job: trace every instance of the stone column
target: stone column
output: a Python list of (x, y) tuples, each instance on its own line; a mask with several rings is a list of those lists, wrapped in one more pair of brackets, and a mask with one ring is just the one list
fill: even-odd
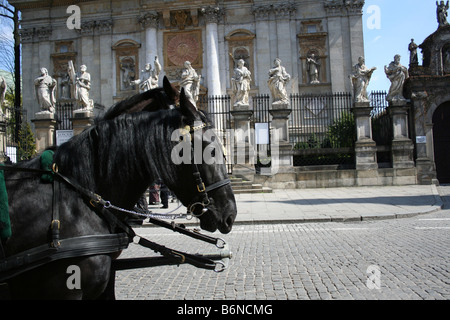
[(292, 51), (291, 27), (290, 22), (291, 17), (296, 13), (296, 4), (281, 4), (274, 7), (274, 11), (276, 19), (277, 40), (278, 44), (278, 52), (277, 57), (281, 59), (284, 63), (284, 66), (289, 74), (293, 74), (293, 68), (291, 55)]
[(31, 120), (34, 123), (36, 135), (36, 149), (38, 154), (41, 154), (48, 147), (56, 145), (55, 136), (55, 132), (56, 124), (55, 115), (48, 113), (43, 113), (39, 112), (41, 113), (36, 113), (36, 118)]
[(99, 53), (100, 71), (98, 76), (100, 79), (100, 100), (102, 105), (110, 107), (114, 103), (113, 98), (113, 69), (114, 68), (110, 67), (115, 65), (113, 57), (111, 53), (112, 41), (112, 32), (113, 24), (112, 20), (105, 20), (100, 23), (99, 29)]
[(218, 36), (218, 22), (222, 13), (221, 9), (217, 7), (210, 7), (206, 8), (202, 8), (202, 13), (205, 17), (206, 21), (206, 45), (207, 77), (208, 95), (213, 96), (222, 94), (221, 90), (220, 75), (219, 67)]
[(145, 55), (146, 63), (150, 63), (150, 62), (154, 61), (154, 57), (158, 55), (157, 49), (158, 51), (157, 31), (159, 23), (159, 16), (157, 12), (149, 12), (139, 18), (139, 23), (141, 23), (142, 28), (145, 29), (145, 35), (146, 49)]
[[(267, 8), (258, 6), (253, 8), (253, 13), (255, 17), (256, 23), (257, 36), (255, 37), (256, 45), (257, 58), (255, 61), (256, 66), (255, 71), (261, 74), (263, 74), (272, 63), (270, 55), (270, 48), (269, 25), (269, 16), (270, 10)], [(267, 78), (263, 76), (255, 78), (255, 84), (258, 86), (260, 94), (267, 94), (270, 92), (267, 86)]]
[[(436, 183), (438, 183), (437, 178), (437, 174), (434, 159), (433, 125), (431, 117), (426, 116), (431, 104), (429, 95), (426, 91), (418, 91), (412, 90), (410, 96), (413, 107), (413, 114), (412, 114), (416, 138), (416, 160), (417, 180), (418, 184), (425, 185)], [(424, 89), (420, 82), (420, 90)]]
[(377, 158), (377, 151), (376, 144), (372, 137), (372, 131), (371, 116), (370, 116), (372, 109), (369, 102), (355, 102), (354, 104), (353, 111), (355, 118), (357, 133), (357, 141), (355, 145), (356, 161), (356, 170), (373, 170), (378, 169)]
[(238, 107), (234, 107), (231, 113), (234, 119), (234, 131), (233, 136), (228, 138), (232, 145), (231, 150), (233, 154), (229, 157), (233, 160), (233, 174), (243, 176), (252, 182), (255, 171), (255, 163), (256, 159), (254, 143), (254, 137), (251, 130), (250, 125), (251, 118), (253, 114), (253, 110), (251, 110), (249, 106), (240, 106)]
[(393, 127), (392, 155), (393, 168), (414, 168), (414, 162), (413, 155), (414, 149), (414, 145), (409, 137), (408, 128), (408, 112), (409, 106), (407, 105), (407, 101), (397, 101), (389, 103), (390, 114), (392, 119)]
[(336, 16), (333, 15), (327, 18), (328, 20), (328, 42), (333, 44), (329, 49), (330, 78), (332, 85), (332, 92), (343, 92), (347, 91), (345, 83), (349, 81), (344, 81), (343, 77), (346, 73), (345, 66), (344, 50), (344, 46), (342, 32), (342, 24), (340, 15)]
[(271, 148), (272, 174), (289, 171), (293, 165), (293, 152), (292, 154), (293, 147), (289, 139), (289, 117), (292, 111), (289, 104), (281, 104), (273, 104), (269, 112), (272, 116), (272, 120), (271, 125), (272, 129), (271, 140)]
[(73, 127), (73, 134), (74, 136), (79, 134), (85, 130), (87, 128), (93, 125), (94, 121), (94, 113), (89, 111), (74, 111), (73, 114), (73, 118), (69, 119), (72, 121)]

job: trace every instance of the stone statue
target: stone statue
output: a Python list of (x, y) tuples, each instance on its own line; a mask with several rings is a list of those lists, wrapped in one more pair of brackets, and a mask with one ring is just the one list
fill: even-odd
[(200, 85), (201, 76), (199, 76), (189, 61), (185, 61), (184, 65), (185, 69), (182, 71), (180, 84), (180, 89), (183, 88), (187, 97), (194, 106), (195, 106), (198, 100)]
[(307, 66), (307, 70), (309, 75), (309, 83), (312, 84), (316, 84), (320, 83), (319, 78), (319, 70), (320, 64), (316, 58), (315, 59), (315, 54), (311, 54), (311, 56), (307, 58), (306, 62)]
[(353, 94), (355, 102), (369, 102), (367, 90), (369, 83), (373, 73), (377, 68), (370, 68), (372, 69), (367, 68), (365, 64), (365, 60), (363, 57), (359, 57), (358, 62), (353, 68), (353, 72), (350, 76), (352, 86), (353, 90)]
[(45, 67), (40, 69), (41, 75), (34, 80), (35, 90), (35, 94), (41, 109), (41, 113), (51, 113), (51, 114), (55, 113), (56, 93), (57, 81), (48, 75), (48, 71)]
[(436, 2), (437, 8), (437, 18), (439, 26), (439, 28), (445, 26), (449, 25), (448, 20), (447, 22), (448, 10), (450, 6), (449, 2), (448, 0), (446, 5), (445, 2), (446, 1), (440, 1), (440, 4), (437, 0)]
[[(0, 108), (2, 107), (6, 96), (7, 88), (8, 88), (7, 86), (6, 79), (5, 81), (4, 77), (0, 76)], [(2, 109), (0, 109), (0, 114), (2, 114)]]
[(388, 65), (390, 66), (385, 66), (385, 72), (387, 76), (391, 82), (391, 84), (388, 95), (387, 94), (386, 100), (390, 102), (406, 101), (403, 95), (403, 88), (405, 81), (409, 76), (408, 69), (400, 64), (401, 55), (396, 54), (394, 60)]
[(89, 92), (91, 88), (90, 83), (91, 85), (91, 78), (90, 73), (86, 72), (87, 68), (86, 65), (81, 65), (79, 74), (75, 74), (73, 64), (71, 60), (69, 62), (68, 72), (74, 84), (74, 88), (73, 97), (76, 100), (79, 107), (78, 111), (93, 111), (94, 105), (93, 100), (89, 98)]
[(141, 71), (144, 76), (143, 79), (139, 79), (137, 80), (131, 81), (132, 86), (133, 85), (139, 85), (140, 92), (144, 92), (158, 87), (159, 73), (160, 75), (161, 70), (161, 66), (160, 64), (157, 56), (155, 56), (154, 65), (154, 69), (152, 69), (151, 63), (147, 63), (144, 70)]
[(249, 95), (251, 80), (251, 73), (244, 65), (245, 63), (243, 59), (239, 59), (237, 62), (237, 66), (234, 70), (234, 75), (231, 80), (235, 101), (233, 106), (249, 106)]
[(71, 84), (70, 82), (70, 78), (69, 74), (64, 74), (61, 76), (60, 85), (60, 99), (70, 99), (70, 88)]
[(269, 76), (268, 85), (271, 92), (273, 100), (273, 104), (289, 104), (289, 101), (286, 89), (286, 84), (290, 81), (291, 77), (286, 71), (284, 67), (281, 66), (281, 60), (278, 58), (274, 60), (274, 68), (269, 70)]
[(418, 46), (417, 45), (414, 41), (414, 39), (411, 39), (411, 43), (409, 45), (408, 49), (410, 52), (410, 66), (413, 66), (418, 65), (418, 57), (417, 50)]

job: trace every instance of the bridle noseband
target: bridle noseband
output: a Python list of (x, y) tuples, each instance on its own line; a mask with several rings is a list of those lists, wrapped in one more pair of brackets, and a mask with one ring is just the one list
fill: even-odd
[[(197, 218), (203, 215), (207, 211), (207, 207), (210, 203), (208, 192), (218, 189), (227, 185), (231, 183), (230, 179), (224, 179), (207, 186), (205, 186), (200, 173), (194, 157), (194, 147), (191, 143), (192, 176), (193, 175), (196, 186), (197, 194), (191, 202), (187, 207), (187, 212)], [(202, 130), (205, 128), (212, 128), (212, 126), (205, 123), (200, 124), (202, 125), (194, 126), (186, 126), (184, 129), (183, 136), (188, 135), (192, 136), (197, 131)], [(196, 206), (201, 206), (202, 208), (200, 214), (195, 214), (194, 211)]]

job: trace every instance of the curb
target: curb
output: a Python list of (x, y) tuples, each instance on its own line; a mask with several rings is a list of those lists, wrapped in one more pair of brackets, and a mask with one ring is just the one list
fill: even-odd
[[(235, 221), (233, 226), (240, 225), (251, 225), (274, 224), (290, 224), (313, 223), (319, 223), (336, 222), (340, 223), (357, 222), (381, 220), (400, 219), (416, 217), (416, 216), (429, 214), (437, 212), (443, 209), (444, 203), (437, 189), (436, 185), (431, 185), (432, 194), (434, 198), (434, 203), (430, 205), (430, 209), (423, 211), (413, 211), (402, 213), (398, 213), (376, 214), (372, 215), (368, 214), (358, 215), (336, 215), (334, 216), (320, 215), (308, 217), (304, 217), (284, 219), (273, 219), (247, 220)], [(171, 222), (174, 221), (180, 224), (191, 227), (194, 226), (198, 227), (199, 223), (198, 220), (191, 221), (191, 220), (180, 219), (178, 220), (166, 219), (165, 221)], [(137, 227), (158, 227), (145, 221), (142, 225), (138, 225)]]

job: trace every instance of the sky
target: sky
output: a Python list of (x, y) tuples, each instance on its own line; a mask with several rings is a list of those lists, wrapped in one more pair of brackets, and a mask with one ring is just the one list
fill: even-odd
[[(409, 66), (409, 53), (408, 46), (413, 38), (418, 46), (431, 34), (437, 30), (438, 26), (436, 15), (436, 0), (366, 0), (364, 8), (363, 19), (366, 67), (377, 67), (369, 86), (369, 92), (373, 90), (382, 90), (389, 91), (390, 83), (384, 72), (384, 66), (389, 64), (397, 53), (401, 55), (401, 64), (407, 67)], [(422, 61), (421, 50), (418, 48), (419, 60), (420, 65)]]
[[(370, 84), (369, 91), (376, 90), (389, 90), (390, 83), (384, 72), (384, 66), (389, 64), (396, 53), (402, 56), (401, 64), (409, 66), (409, 56), (408, 45), (413, 37), (415, 41), (419, 46), (430, 34), (437, 30), (436, 7), (436, 0), (366, 0), (363, 13), (364, 41), (366, 64), (369, 67), (377, 67)], [(0, 34), (8, 33), (12, 38), (11, 30), (9, 26), (4, 22), (0, 24)], [(421, 61), (421, 51), (419, 48), (419, 64)]]

